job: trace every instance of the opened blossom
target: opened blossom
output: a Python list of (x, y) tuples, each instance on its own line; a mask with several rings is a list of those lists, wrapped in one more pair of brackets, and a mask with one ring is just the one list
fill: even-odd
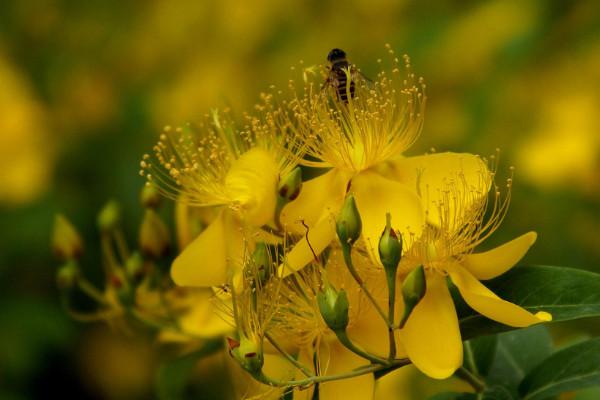
[(149, 183), (156, 185), (162, 194), (179, 202), (196, 207), (211, 207), (218, 210), (215, 218), (181, 253), (172, 264), (171, 277), (180, 286), (213, 286), (227, 283), (229, 272), (239, 272), (245, 253), (254, 247), (254, 234), (273, 219), (276, 205), (276, 187), (280, 175), (289, 172), (293, 167), (276, 132), (255, 118), (247, 117), (247, 125), (242, 129), (237, 128), (230, 119), (221, 117), (215, 112), (197, 129), (166, 129), (154, 149), (154, 157), (145, 155), (141, 165)]
[[(473, 253), (474, 248), (494, 232), (504, 217), (509, 203), (512, 180), (508, 179), (507, 188), (508, 194), (502, 199), (499, 189), (493, 182), (493, 175), (482, 162), (477, 176), (460, 171), (440, 180), (435, 176), (429, 176), (426, 166), (430, 161), (427, 155), (418, 161), (409, 161), (416, 166), (422, 165), (421, 184), (426, 181), (431, 201), (430, 214), (434, 215), (433, 222), (425, 227), (420, 237), (413, 239), (399, 266), (399, 279), (403, 279), (414, 268), (420, 265), (424, 266), (427, 287), (425, 296), (412, 311), (404, 327), (398, 330), (398, 336), (412, 362), (425, 374), (440, 379), (449, 377), (462, 365), (462, 343), (456, 311), (447, 283), (448, 276), (469, 306), (490, 319), (513, 327), (524, 327), (537, 323), (551, 320), (551, 315), (544, 312), (533, 314), (514, 304), (501, 299), (483, 285), (480, 280), (491, 279), (505, 272), (518, 262), (536, 240), (536, 232), (529, 232), (495, 249), (481, 253)], [(488, 190), (491, 186), (493, 191), (490, 216), (486, 217), (488, 209)]]
[(401, 232), (419, 234), (425, 221), (424, 207), (414, 188), (393, 180), (377, 172), (376, 167), (385, 161), (398, 156), (412, 145), (421, 132), (426, 98), (423, 92), (425, 87), (422, 79), (416, 81), (408, 57), (404, 57), (403, 63), (393, 56), (393, 51), (389, 50), (393, 65), (391, 72), (382, 71), (373, 82), (362, 76), (354, 66), (347, 70), (348, 82), (353, 82), (353, 94), (342, 102), (336, 88), (330, 85), (321, 89), (307, 78), (301, 95), (295, 89), (296, 82), (290, 83), (295, 96), (292, 100), (276, 102), (277, 96), (266, 98), (265, 114), (286, 133), (289, 140), (296, 140), (300, 149), (309, 157), (295, 160), (305, 166), (331, 168), (328, 172), (304, 184), (299, 197), (284, 208), (280, 217), (285, 229), (295, 234), (307, 236), (300, 240), (287, 256), (289, 271), (300, 269), (331, 243), (335, 236), (331, 217), (337, 214), (348, 191), (354, 195), (364, 222), (364, 244), (374, 260), (378, 258), (376, 246), (388, 211), (403, 221)]

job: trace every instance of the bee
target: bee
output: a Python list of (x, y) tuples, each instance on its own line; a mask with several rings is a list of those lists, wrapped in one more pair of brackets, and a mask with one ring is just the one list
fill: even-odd
[[(370, 88), (375, 88), (373, 81), (363, 75), (352, 65), (347, 61), (346, 54), (342, 49), (335, 48), (329, 52), (327, 59), (331, 65), (327, 67), (329, 73), (323, 85), (323, 92), (326, 92), (328, 88), (333, 88), (337, 93), (339, 99), (346, 103), (348, 102), (348, 97), (353, 98), (355, 94), (356, 85), (363, 85)], [(347, 81), (350, 76), (350, 82)]]

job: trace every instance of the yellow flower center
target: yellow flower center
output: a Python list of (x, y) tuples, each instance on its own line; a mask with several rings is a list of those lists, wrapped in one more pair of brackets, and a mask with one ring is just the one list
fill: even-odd
[[(418, 87), (412, 72), (408, 56), (404, 57), (406, 76), (402, 76), (399, 59), (393, 57), (393, 51), (389, 50), (393, 60), (393, 69), (390, 77), (383, 70), (374, 82), (365, 77), (354, 67), (346, 71), (348, 77), (347, 82), (354, 82), (354, 93), (344, 101), (337, 94), (338, 88), (329, 85), (320, 90), (315, 90), (313, 82), (306, 82), (302, 96), (295, 92), (294, 80), (289, 84), (295, 96), (291, 102), (282, 102), (278, 105), (273, 103), (274, 95), (264, 95), (266, 113), (271, 121), (287, 134), (287, 142), (311, 156), (313, 160), (296, 159), (297, 163), (317, 167), (332, 167), (356, 173), (369, 168), (404, 151), (414, 143), (421, 131), (426, 100), (424, 93), (425, 86), (421, 77)], [(305, 78), (308, 69), (304, 69)]]
[(164, 196), (192, 206), (206, 206), (227, 205), (241, 213), (246, 221), (256, 226), (266, 224), (273, 216), (276, 199), (276, 185), (280, 173), (285, 174), (293, 168), (293, 164), (286, 155), (288, 151), (282, 143), (280, 132), (273, 131), (268, 125), (263, 124), (256, 118), (246, 116), (248, 124), (243, 131), (236, 129), (233, 123), (227, 119), (221, 120), (215, 111), (205, 124), (196, 129), (191, 127), (172, 129), (168, 126), (154, 149), (154, 158), (146, 155), (141, 163), (142, 173)]
[[(438, 199), (431, 202), (439, 219), (425, 227), (421, 236), (417, 239), (410, 238), (408, 249), (404, 255), (399, 272), (406, 273), (419, 264), (423, 265), (427, 273), (438, 273), (445, 275), (452, 273), (454, 266), (462, 262), (466, 256), (472, 252), (476, 246), (485, 240), (498, 228), (506, 213), (510, 202), (512, 183), (512, 169), (510, 178), (506, 181), (507, 193), (502, 197), (498, 186), (494, 182), (496, 167), (496, 157), (492, 156), (492, 162), (491, 171), (486, 168), (480, 172), (481, 176), (477, 185), (467, 183), (463, 175), (457, 174), (444, 179), (443, 189), (438, 193)], [(494, 188), (492, 194), (486, 193), (490, 188)], [(491, 196), (491, 212), (487, 212), (490, 205)], [(488, 161), (484, 159), (483, 162), (487, 165)]]

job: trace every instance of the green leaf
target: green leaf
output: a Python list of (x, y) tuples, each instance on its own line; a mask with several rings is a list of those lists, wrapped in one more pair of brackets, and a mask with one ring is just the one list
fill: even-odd
[[(586, 271), (561, 267), (539, 266), (529, 266), (527, 267), (515, 267), (499, 277), (483, 282), (486, 286), (501, 298), (518, 305), (533, 313), (544, 311), (550, 313), (555, 321), (561, 321), (600, 315), (600, 275)], [(452, 292), (456, 305), (462, 336), (464, 340), (489, 334), (513, 330), (515, 328), (495, 322), (479, 314), (466, 305), (454, 286)]]
[(600, 338), (596, 338), (570, 346), (553, 354), (547, 358), (526, 375), (519, 388), (521, 396), (529, 400), (543, 399), (566, 392), (600, 385)]
[(518, 386), (525, 375), (540, 362), (550, 355), (552, 351), (552, 343), (550, 334), (544, 325), (537, 325), (525, 329), (499, 334), (495, 358), (485, 383), (491, 386), (497, 385), (505, 387), (517, 399)]
[(450, 392), (442, 393), (435, 395), (428, 400), (514, 400), (514, 397), (504, 388), (500, 386), (495, 386), (485, 390), (484, 392), (476, 394), (477, 393), (454, 393)]
[(439, 393), (434, 395), (429, 398), (429, 400), (456, 400), (461, 394), (454, 392), (446, 392), (442, 393)]
[(158, 372), (158, 376), (156, 384), (157, 394), (159, 399), (170, 400), (174, 400), (184, 398), (185, 392), (190, 380), (190, 378), (198, 360), (203, 357), (213, 353), (222, 347), (222, 339), (215, 339), (213, 340), (207, 340), (203, 346), (198, 350), (185, 356), (168, 361), (161, 366)]
[(595, 400), (600, 399), (600, 387), (594, 387), (596, 388), (591, 388), (579, 391), (573, 400)]
[(483, 400), (514, 400), (514, 398), (507, 389), (501, 386), (496, 386), (488, 389), (483, 392), (481, 396), (476, 398)]
[(477, 376), (484, 377), (488, 375), (496, 353), (497, 335), (490, 335), (483, 337), (477, 338), (464, 342), (463, 347), (463, 367), (464, 367)]

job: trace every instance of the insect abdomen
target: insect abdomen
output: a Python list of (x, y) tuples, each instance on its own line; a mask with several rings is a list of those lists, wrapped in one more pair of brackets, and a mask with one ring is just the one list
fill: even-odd
[(348, 77), (345, 71), (341, 69), (337, 69), (334, 71), (337, 77), (338, 87), (337, 85), (337, 90), (341, 100), (347, 103), (348, 101), (348, 89), (350, 93), (350, 98), (354, 97), (355, 88), (355, 84), (353, 80), (350, 80), (349, 86), (347, 82)]

